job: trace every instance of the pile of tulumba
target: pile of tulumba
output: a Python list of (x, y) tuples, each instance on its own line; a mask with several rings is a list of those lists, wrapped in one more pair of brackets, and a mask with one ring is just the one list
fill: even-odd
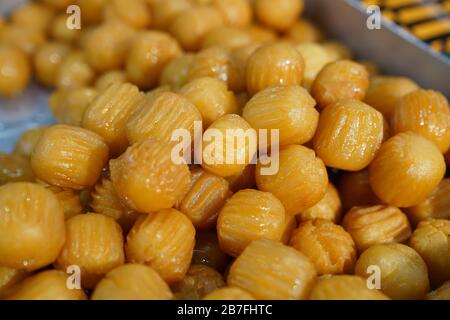
[[(0, 299), (191, 299), (450, 299), (450, 179), (444, 179), (450, 156), (450, 111), (447, 99), (439, 92), (420, 88), (412, 79), (381, 75), (374, 64), (353, 60), (350, 50), (340, 43), (327, 40), (313, 23), (301, 17), (303, 1), (294, 0), (35, 0), (15, 10), (8, 19), (0, 19), (0, 95), (10, 97), (20, 94), (31, 79), (31, 70), (39, 83), (54, 90), (48, 103), (58, 124), (25, 131), (11, 154), (0, 154)], [(251, 155), (258, 154), (251, 137), (244, 141), (245, 160), (238, 163), (204, 162), (201, 166), (173, 162), (171, 133), (180, 128), (193, 133), (195, 121), (202, 121), (205, 132), (212, 129), (225, 133), (227, 129), (279, 129), (278, 171), (270, 175), (261, 174), (264, 163), (251, 164)], [(72, 3), (81, 7), (82, 30), (68, 30), (66, 9)], [(367, 280), (379, 275), (379, 291)], [(235, 155), (242, 152), (234, 145), (226, 147)], [(218, 161), (219, 152), (208, 155)], [(206, 140), (202, 150), (211, 146)]]

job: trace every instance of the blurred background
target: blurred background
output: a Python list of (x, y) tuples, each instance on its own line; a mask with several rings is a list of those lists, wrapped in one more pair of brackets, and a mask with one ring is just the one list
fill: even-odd
[[(412, 78), (425, 88), (432, 88), (440, 91), (450, 97), (450, 59), (446, 52), (450, 53), (450, 0), (305, 0), (306, 8), (306, 15), (319, 24), (330, 36), (343, 42), (350, 47), (359, 58), (366, 60), (374, 61), (384, 71), (389, 74), (402, 75)], [(16, 140), (22, 131), (35, 126), (52, 123), (52, 116), (47, 107), (49, 91), (33, 83), (23, 94), (13, 99), (0, 99), (0, 152), (10, 152)], [(381, 30), (368, 30), (367, 25), (368, 14), (366, 9), (367, 5), (376, 5), (381, 7), (384, 18)], [(0, 0), (0, 15), (5, 16), (13, 9), (27, 2), (26, 0)]]
[[(11, 99), (4, 99), (0, 97), (0, 152), (7, 152), (11, 151), (18, 137), (25, 130), (40, 125), (52, 122), (52, 117), (47, 105), (48, 96), (49, 92), (45, 89), (33, 83), (27, 90), (18, 97)], [(0, 16), (6, 16), (12, 9), (21, 5), (27, 2), (26, 0), (0, 0)]]

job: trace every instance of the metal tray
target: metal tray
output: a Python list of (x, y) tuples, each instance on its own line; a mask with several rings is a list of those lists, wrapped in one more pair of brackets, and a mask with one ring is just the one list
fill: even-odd
[[(383, 18), (381, 29), (370, 30), (367, 26), (368, 13), (366, 8), (361, 1), (353, 0), (306, 0), (307, 13), (317, 22), (334, 38), (340, 40), (350, 47), (360, 58), (375, 61), (387, 74), (406, 76), (412, 78), (423, 87), (440, 91), (450, 98), (450, 59), (446, 56), (433, 50), (430, 46), (418, 39), (401, 27)], [(424, 4), (431, 1), (423, 1)]]
[[(374, 61), (386, 72), (393, 74), (411, 77), (423, 87), (439, 90), (450, 97), (450, 60), (435, 52), (426, 45), (396, 25), (385, 20), (380, 30), (369, 30), (366, 25), (367, 15), (365, 8), (358, 0), (306, 0), (307, 15), (322, 26), (332, 37), (345, 42), (361, 58)], [(0, 152), (7, 152), (11, 151), (17, 139), (24, 130), (35, 126), (52, 123), (53, 120), (47, 106), (49, 92), (34, 84), (20, 96), (14, 99), (0, 99)], [(0, 7), (0, 15), (4, 15), (15, 7), (27, 1), (25, 0), (1, 0)]]
[[(44, 124), (48, 124), (53, 122), (52, 116), (48, 109), (48, 96), (49, 92), (36, 84), (32, 84), (20, 96), (13, 99), (4, 99), (0, 98), (0, 152), (8, 152), (13, 149), (15, 142), (23, 131), (30, 128)], [(6, 16), (8, 12), (27, 1), (22, 0), (0, 0), (0, 16)]]

